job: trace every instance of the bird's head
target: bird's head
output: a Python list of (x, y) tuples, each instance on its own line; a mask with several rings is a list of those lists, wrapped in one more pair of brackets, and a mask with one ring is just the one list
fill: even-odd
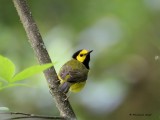
[(83, 49), (81, 50), (79, 50), (73, 54), (72, 58), (76, 59), (77, 60), (82, 63), (89, 69), (90, 53), (94, 50), (87, 51), (89, 50)]

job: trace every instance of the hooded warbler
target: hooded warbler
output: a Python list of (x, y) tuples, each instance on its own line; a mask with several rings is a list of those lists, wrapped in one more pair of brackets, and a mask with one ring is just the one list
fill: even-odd
[(89, 51), (85, 49), (81, 49), (83, 50), (80, 50), (76, 52), (72, 55), (72, 59), (67, 62), (62, 66), (58, 75), (60, 82), (59, 90), (64, 93), (66, 94), (69, 91), (74, 92), (78, 92), (82, 89), (83, 89), (84, 86), (86, 82), (88, 75), (89, 70), (90, 68), (89, 69), (90, 53), (94, 50)]

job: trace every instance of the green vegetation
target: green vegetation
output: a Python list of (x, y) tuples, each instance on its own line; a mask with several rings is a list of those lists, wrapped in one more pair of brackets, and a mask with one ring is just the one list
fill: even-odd
[(30, 86), (25, 84), (19, 83), (19, 81), (21, 81), (30, 77), (47, 69), (52, 66), (52, 63), (50, 63), (42, 65), (38, 65), (32, 66), (28, 68), (27, 68), (20, 72), (16, 74), (15, 73), (15, 66), (13, 62), (7, 58), (4, 57), (0, 55), (0, 69), (1, 67), (0, 72), (0, 90), (4, 89), (5, 88), (16, 86)]

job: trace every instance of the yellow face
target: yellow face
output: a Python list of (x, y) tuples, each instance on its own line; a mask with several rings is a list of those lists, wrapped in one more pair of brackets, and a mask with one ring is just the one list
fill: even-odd
[(88, 50), (83, 49), (78, 55), (76, 58), (78, 61), (83, 62), (86, 58), (86, 57), (89, 52)]

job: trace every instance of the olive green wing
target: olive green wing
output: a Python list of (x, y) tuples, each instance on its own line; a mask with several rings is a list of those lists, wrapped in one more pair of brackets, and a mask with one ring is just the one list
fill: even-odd
[(75, 69), (71, 71), (69, 71), (69, 75), (70, 77), (66, 80), (71, 83), (83, 82), (87, 80), (88, 72), (87, 70), (83, 70)]
[(67, 81), (66, 78), (69, 74), (69, 71), (71, 71), (71, 67), (70, 67), (66, 65), (67, 66), (63, 66), (60, 71), (59, 74), (59, 75), (61, 78), (63, 80)]
[(81, 63), (76, 60), (71, 60), (69, 61), (65, 64), (63, 65), (60, 71), (59, 75), (63, 80), (71, 83), (82, 82), (86, 81), (87, 79), (88, 73), (88, 69)]

